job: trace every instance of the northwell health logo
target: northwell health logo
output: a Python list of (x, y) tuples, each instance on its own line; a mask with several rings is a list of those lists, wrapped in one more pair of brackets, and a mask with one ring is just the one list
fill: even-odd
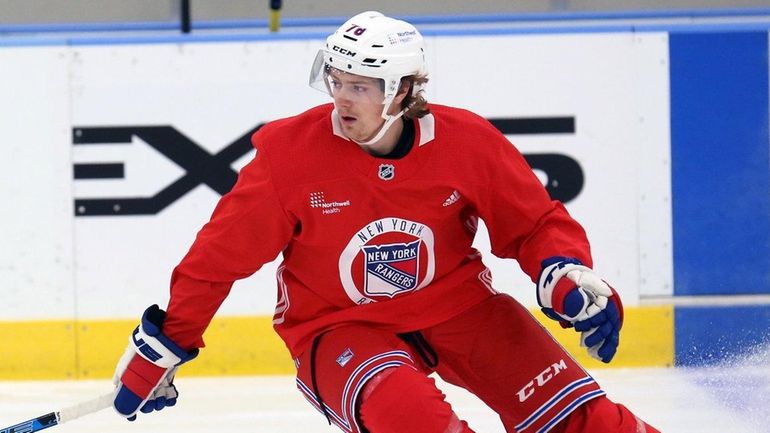
[(321, 209), (321, 214), (332, 214), (341, 212), (341, 207), (346, 207), (351, 205), (350, 200), (348, 200), (341, 202), (334, 201), (326, 202), (324, 192), (311, 192), (310, 195), (310, 204), (311, 208), (317, 208)]

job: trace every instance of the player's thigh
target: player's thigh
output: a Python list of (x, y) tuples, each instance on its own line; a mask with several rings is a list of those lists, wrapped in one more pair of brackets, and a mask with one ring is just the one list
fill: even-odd
[(359, 326), (349, 326), (327, 332), (318, 337), (314, 348), (309, 349), (297, 359), (297, 387), (306, 398), (315, 408), (323, 413), (321, 407), (323, 403), (330, 421), (336, 424), (345, 431), (356, 432), (362, 431), (357, 413), (358, 408), (356, 404), (368, 380), (386, 369), (405, 365), (417, 368), (410, 348), (394, 334)]
[(448, 321), (423, 331), (425, 338), (438, 354), (439, 360), (436, 370), (446, 380), (471, 390), (500, 415), (508, 431), (534, 431), (567, 415), (571, 409), (583, 402), (603, 394), (593, 379), (521, 304), (508, 295), (500, 294), (487, 300)]

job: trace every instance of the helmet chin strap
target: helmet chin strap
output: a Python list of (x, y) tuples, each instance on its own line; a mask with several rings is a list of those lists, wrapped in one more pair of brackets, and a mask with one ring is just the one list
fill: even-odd
[[(379, 141), (396, 120), (400, 118), (414, 105), (415, 101), (395, 115), (388, 115), (387, 113), (393, 101), (393, 96), (385, 104), (381, 116), (385, 121), (376, 135), (372, 138), (366, 141), (360, 141), (350, 138), (349, 139), (360, 145), (367, 146), (371, 145)], [(416, 94), (418, 89), (413, 89), (413, 94)]]
[(406, 112), (406, 108), (395, 115), (388, 115), (385, 121), (378, 132), (374, 137), (369, 140), (365, 141), (358, 141), (354, 139), (350, 138), (351, 140), (360, 145), (368, 146), (373, 144), (379, 141), (396, 120), (397, 120)]

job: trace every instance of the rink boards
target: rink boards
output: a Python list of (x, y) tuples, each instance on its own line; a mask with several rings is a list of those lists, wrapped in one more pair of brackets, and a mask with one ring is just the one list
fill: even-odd
[[(557, 323), (545, 318), (536, 310), (531, 311), (568, 351), (587, 368), (715, 365), (725, 361), (744, 358), (767, 348), (767, 330), (770, 325), (770, 309), (765, 305), (741, 305), (729, 307), (680, 306), (627, 307), (618, 354), (610, 365), (593, 360), (579, 344), (579, 337), (574, 331), (562, 329)], [(117, 360), (125, 348), (127, 337), (137, 324), (132, 320), (96, 320), (76, 322), (57, 320), (45, 321), (0, 323), (0, 335), (4, 336), (3, 361), (0, 365), (0, 379), (17, 379), (106, 378), (112, 375)], [(296, 371), (284, 344), (273, 331), (270, 317), (217, 317), (205, 334), (206, 347), (194, 362), (186, 365), (181, 374), (194, 376), (292, 374)]]
[[(586, 228), (592, 243), (596, 270), (619, 290), (628, 308), (622, 350), (613, 366), (651, 366), (708, 362), (732, 356), (765, 341), (770, 330), (770, 140), (768, 136), (768, 24), (744, 23), (563, 29), (453, 29), (426, 27), (431, 101), (468, 108), (491, 120), (523, 153), (545, 185)], [(190, 36), (56, 35), (0, 38), (0, 118), (7, 157), (0, 160), (0, 195), (8, 203), (1, 227), (0, 276), (3, 300), (0, 304), (0, 378), (108, 377), (137, 318), (149, 303), (166, 304), (169, 274), (237, 172), (252, 156), (247, 136), (266, 121), (294, 114), (328, 98), (303, 84), (323, 33), (287, 33), (283, 35), (202, 34)], [(188, 374), (262, 374), (291, 372), (293, 366), (269, 324), (276, 293), (273, 262), (249, 279), (237, 283), (206, 338), (210, 345)], [(515, 263), (492, 258), (482, 228), (476, 247), (484, 253), (498, 288), (534, 308), (534, 288)], [(553, 330), (578, 358), (586, 358), (572, 333)], [(198, 178), (191, 167), (204, 164), (221, 174), (220, 182)]]
[[(0, 379), (45, 379), (78, 378), (82, 379), (111, 377), (118, 359), (125, 349), (129, 334), (137, 324), (132, 320), (96, 321), (76, 322), (57, 321), (0, 323), (0, 334), (12, 336), (4, 344), (10, 350), (0, 365)], [(182, 374), (199, 376), (228, 375), (295, 374), (295, 367), (283, 343), (273, 331), (270, 317), (222, 317), (214, 320), (204, 336), (206, 347), (195, 361), (184, 366)], [(672, 308), (668, 307), (629, 308), (622, 336), (621, 349), (613, 362), (612, 367), (666, 366), (674, 365), (673, 331), (674, 327)], [(605, 365), (589, 357), (584, 349), (580, 348), (578, 334), (571, 330), (564, 330), (555, 322), (543, 318), (543, 323), (570, 352), (587, 367), (602, 369)]]

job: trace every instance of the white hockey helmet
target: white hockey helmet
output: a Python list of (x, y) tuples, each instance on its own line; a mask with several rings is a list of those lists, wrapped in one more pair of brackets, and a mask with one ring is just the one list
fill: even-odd
[[(327, 72), (332, 68), (349, 73), (383, 80), (384, 103), (383, 118), (388, 119), (387, 111), (399, 89), (401, 79), (408, 76), (425, 73), (424, 44), (423, 37), (414, 26), (404, 21), (392, 18), (375, 11), (367, 11), (352, 17), (327, 38), (325, 47), (319, 50), (312, 68), (309, 81), (311, 86), (326, 93), (330, 93), (327, 81)], [(413, 94), (417, 93), (420, 89), (413, 89)]]

